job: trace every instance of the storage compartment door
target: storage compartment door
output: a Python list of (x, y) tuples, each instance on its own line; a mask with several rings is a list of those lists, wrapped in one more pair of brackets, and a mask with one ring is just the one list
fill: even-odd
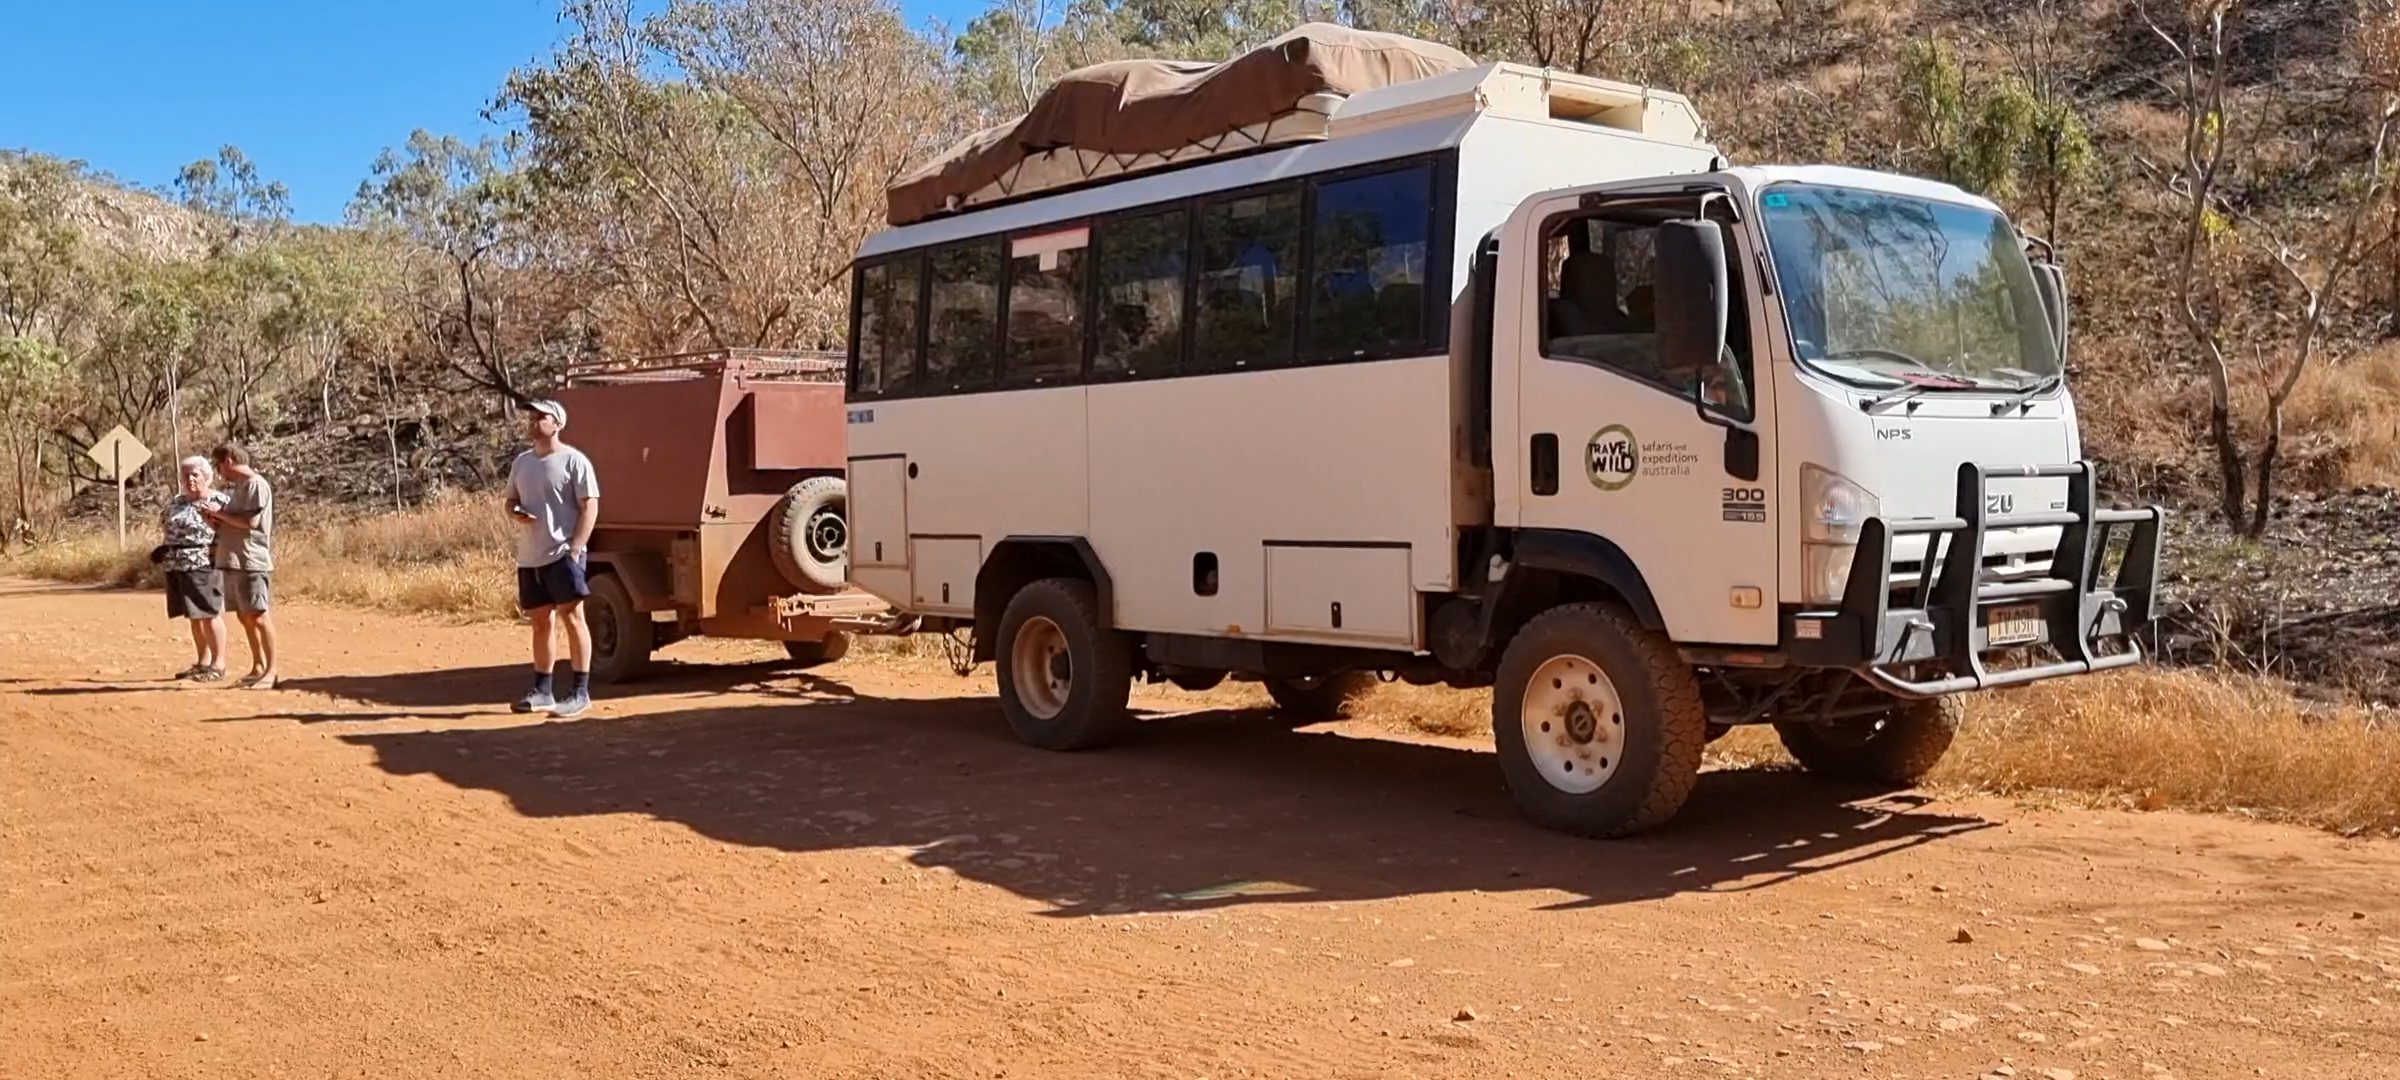
[(847, 480), (846, 504), (851, 530), (849, 548), (851, 580), (856, 586), (893, 604), (905, 606), (910, 598), (909, 546), (906, 528), (907, 461), (900, 456), (851, 460)]
[(925, 613), (971, 615), (974, 611), (974, 585), (982, 560), (981, 540), (977, 537), (940, 536), (912, 538), (912, 602), (909, 610)]
[(1418, 641), (1417, 597), (1410, 578), (1410, 550), (1405, 546), (1268, 545), (1265, 552), (1267, 597), (1266, 618), (1268, 635), (1282, 639), (1414, 649)]

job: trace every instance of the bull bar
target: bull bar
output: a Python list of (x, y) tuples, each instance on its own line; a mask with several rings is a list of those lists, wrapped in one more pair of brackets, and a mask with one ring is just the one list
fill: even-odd
[[(2165, 510), (2159, 507), (2102, 510), (2096, 507), (2096, 474), (2089, 461), (2056, 465), (2022, 466), (1961, 465), (1955, 517), (1926, 519), (1866, 520), (1838, 612), (1800, 611), (1794, 628), (1811, 623), (1821, 649), (1803, 649), (1848, 666), (1892, 695), (1922, 699), (2139, 664), (2144, 654), (2135, 636), (2153, 620), (2157, 600)], [(2023, 580), (1986, 581), (1982, 547), (1994, 531), (2051, 527), (2061, 529), (2047, 575)], [(1988, 515), (1987, 488), (1993, 478), (2062, 478), (2068, 481), (2067, 508), (2061, 512)], [(2039, 637), (1992, 646), (1985, 613), (2001, 606), (2038, 608)], [(1892, 550), (1895, 539), (1920, 535), (1929, 539), (1915, 582), (1894, 582)], [(1994, 671), (1985, 664), (1987, 652), (2042, 645), (2055, 649), (2057, 660)], [(2133, 528), (2113, 578), (2098, 581), (2113, 529)], [(2102, 655), (2097, 648), (2112, 639), (2122, 639), (2123, 649)], [(1937, 670), (1933, 678), (1916, 677), (1927, 666)]]

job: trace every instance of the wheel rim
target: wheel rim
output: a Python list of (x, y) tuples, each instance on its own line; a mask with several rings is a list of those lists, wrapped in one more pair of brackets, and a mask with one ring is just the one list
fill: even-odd
[(846, 523), (840, 514), (829, 509), (818, 510), (808, 519), (804, 533), (807, 546), (812, 557), (821, 561), (837, 561), (846, 550), (847, 538)]
[(1520, 722), (1526, 753), (1546, 783), (1568, 794), (1587, 794), (1605, 785), (1621, 765), (1625, 742), (1623, 705), (1610, 679), (1595, 662), (1581, 656), (1561, 655), (1541, 663), (1528, 681), (1522, 704)]
[(1017, 631), (1012, 648), (1011, 666), (1015, 695), (1023, 707), (1038, 719), (1049, 720), (1063, 712), (1072, 688), (1072, 667), (1066, 635), (1057, 623), (1044, 616), (1035, 616), (1026, 620)]

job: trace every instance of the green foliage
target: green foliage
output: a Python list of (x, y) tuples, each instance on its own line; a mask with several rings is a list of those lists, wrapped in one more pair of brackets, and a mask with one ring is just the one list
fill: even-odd
[(2048, 216), (2047, 228), (2055, 234), (2064, 199), (2093, 180), (2095, 160), (2088, 130), (2074, 103), (2063, 96), (2044, 96), (2016, 74), (2005, 74), (1981, 83), (1971, 80), (1952, 45), (1937, 38), (1920, 38), (1904, 44), (1898, 66), (1899, 96), (1911, 154), (1921, 166), (1940, 178), (1998, 200), (2034, 199)]
[(1969, 109), (1964, 72), (1952, 47), (1944, 40), (1927, 38), (1908, 41), (1902, 48), (1898, 69), (1901, 109), (1911, 137), (1919, 149), (1928, 153), (1946, 168), (1958, 152)]
[(54, 342), (59, 336), (84, 266), (79, 234), (68, 216), (68, 200), (76, 179), (76, 168), (56, 159), (32, 155), (0, 154), (0, 332), (23, 337), (45, 332)]
[(1961, 144), (1954, 151), (1950, 171), (1968, 187), (2001, 200), (2018, 196), (2022, 165), (2030, 147), (2039, 106), (2021, 81), (2004, 79), (1977, 98), (1973, 120)]

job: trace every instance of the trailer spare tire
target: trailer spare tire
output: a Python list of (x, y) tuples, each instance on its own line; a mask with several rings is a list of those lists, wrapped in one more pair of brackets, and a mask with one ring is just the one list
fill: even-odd
[(778, 571), (794, 587), (807, 593), (826, 594), (841, 592), (846, 586), (848, 530), (846, 519), (846, 483), (842, 477), (820, 476), (802, 480), (790, 488), (772, 515), (771, 555)]

